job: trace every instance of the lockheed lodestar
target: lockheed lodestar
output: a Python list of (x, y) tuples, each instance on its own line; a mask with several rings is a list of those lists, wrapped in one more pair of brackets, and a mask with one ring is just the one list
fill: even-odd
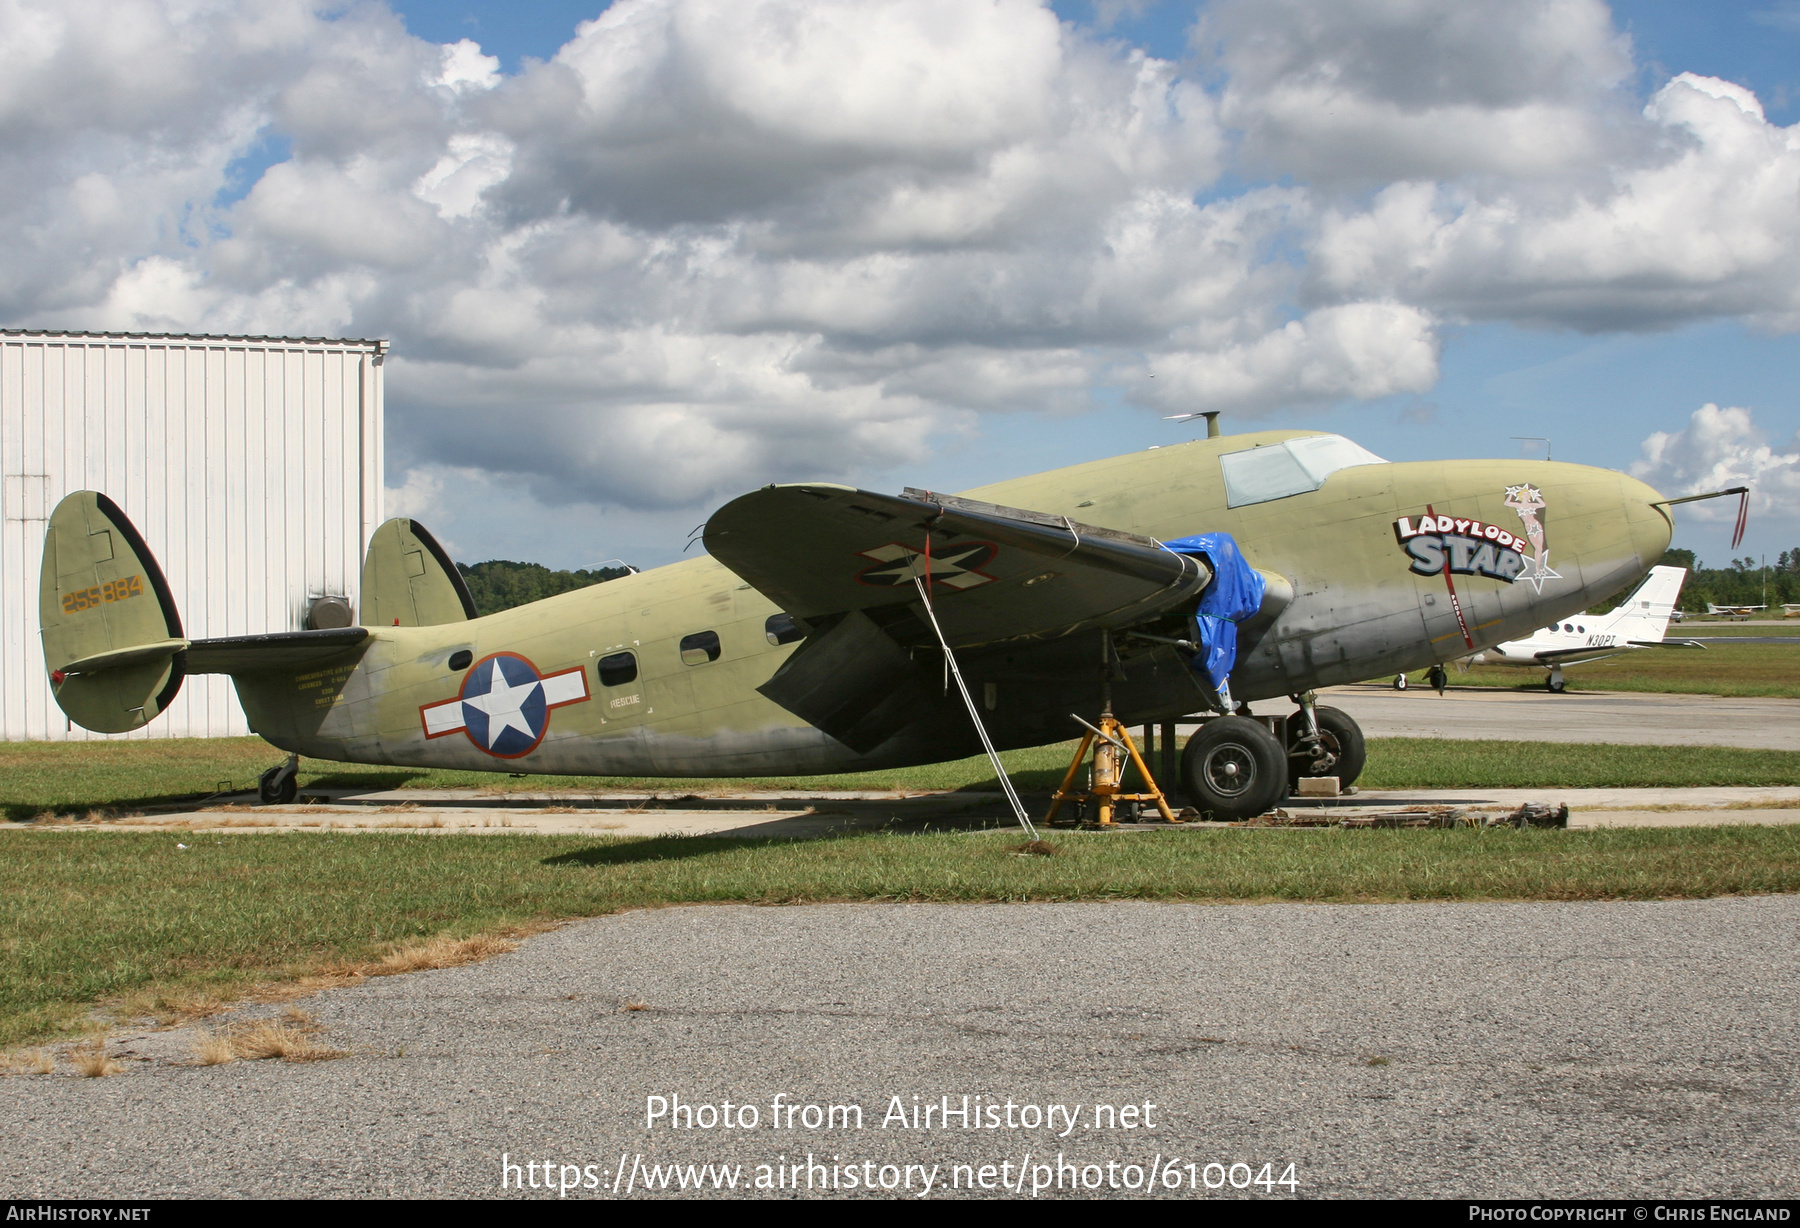
[[(714, 777), (852, 772), (1065, 741), (1081, 732), (1072, 715), (1098, 713), (1103, 689), (1119, 719), (1132, 724), (1202, 718), (1181, 759), (1181, 784), (1195, 808), (1218, 819), (1262, 813), (1305, 775), (1355, 780), (1365, 752), (1355, 721), (1312, 700), (1316, 689), (1451, 661), (1560, 622), (1638, 582), (1670, 545), (1673, 513), (1655, 489), (1612, 469), (1514, 459), (1388, 462), (1339, 435), (1299, 430), (1209, 436), (948, 495), (910, 488), (897, 496), (828, 483), (772, 485), (727, 502), (704, 526), (708, 554), (480, 618), (445, 550), (415, 521), (391, 519), (373, 534), (364, 560), (358, 626), (225, 638), (188, 638), (158, 563), (130, 521), (105, 494), (77, 491), (55, 508), (46, 537), (40, 601), (43, 652), (58, 703), (74, 722), (97, 732), (131, 731), (156, 718), (189, 674), (230, 674), (253, 730), (289, 755), (373, 764), (561, 774)], [(265, 800), (292, 798), (296, 757), (264, 776)], [(1264, 702), (1288, 697), (1292, 710), (1271, 716)]]

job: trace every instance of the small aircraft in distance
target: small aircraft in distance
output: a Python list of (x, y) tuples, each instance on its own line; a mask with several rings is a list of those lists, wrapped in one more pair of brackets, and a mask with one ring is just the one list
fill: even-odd
[[(1622, 472), (1567, 463), (1491, 459), (1391, 463), (1338, 435), (1303, 430), (1221, 435), (1212, 419), (1206, 437), (951, 494), (909, 489), (897, 496), (823, 482), (767, 486), (728, 502), (706, 521), (702, 556), (481, 617), (444, 549), (414, 520), (389, 520), (371, 536), (363, 566), (358, 626), (189, 639), (158, 564), (121, 507), (97, 491), (68, 494), (48, 521), (40, 594), (41, 645), (58, 705), (84, 729), (125, 733), (155, 718), (190, 673), (230, 674), (252, 729), (290, 756), (261, 781), (265, 801), (292, 800), (299, 755), (362, 763), (580, 775), (715, 777), (849, 772), (969, 757), (983, 750), (1060, 743), (1079, 733), (1074, 714), (1101, 709), (1134, 726), (1210, 713), (1181, 754), (1181, 781), (1192, 805), (1218, 819), (1260, 814), (1286, 796), (1295, 776), (1334, 776), (1348, 786), (1364, 765), (1363, 735), (1348, 714), (1314, 703), (1314, 689), (1453, 660), (1565, 619), (1630, 586), (1665, 553), (1674, 525), (1668, 499)], [(1293, 715), (1251, 714), (1249, 704), (1288, 697)]]
[(1767, 605), (1719, 605), (1707, 602), (1707, 611), (1709, 615), (1723, 617), (1727, 619), (1747, 620), (1753, 613), (1766, 610)]
[(1667, 625), (1687, 573), (1682, 567), (1656, 566), (1632, 595), (1606, 616), (1573, 615), (1519, 640), (1507, 641), (1463, 659), (1469, 664), (1521, 666), (1548, 670), (1545, 685), (1554, 694), (1566, 690), (1563, 668), (1650, 648), (1705, 648), (1697, 640), (1665, 640)]

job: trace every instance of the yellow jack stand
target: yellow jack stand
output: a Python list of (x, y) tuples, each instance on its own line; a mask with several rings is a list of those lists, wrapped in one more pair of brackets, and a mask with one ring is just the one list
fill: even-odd
[[(1097, 816), (1093, 825), (1103, 829), (1116, 826), (1113, 816), (1115, 805), (1121, 801), (1153, 801), (1165, 822), (1179, 823), (1124, 725), (1115, 718), (1109, 708), (1102, 716), (1098, 727), (1080, 721), (1088, 729), (1043, 821), (1048, 825), (1054, 821), (1064, 801), (1069, 799), (1081, 805), (1091, 801), (1097, 803)], [(1143, 793), (1119, 793), (1126, 755), (1137, 768), (1150, 791)], [(1089, 789), (1077, 792), (1071, 789), (1091, 746), (1094, 752), (1092, 778)]]

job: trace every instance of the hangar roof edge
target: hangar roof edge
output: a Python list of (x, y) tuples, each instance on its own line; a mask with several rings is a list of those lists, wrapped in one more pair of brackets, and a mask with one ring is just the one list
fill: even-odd
[(388, 339), (304, 337), (253, 335), (198, 334), (14, 328), (0, 328), (0, 338), (52, 338), (122, 340), (247, 343), (264, 342), (296, 344), (370, 347), (384, 352), (389, 344)]

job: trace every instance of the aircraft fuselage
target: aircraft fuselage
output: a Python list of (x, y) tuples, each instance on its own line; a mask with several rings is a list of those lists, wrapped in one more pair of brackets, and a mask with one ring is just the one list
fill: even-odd
[[(1229, 506), (1218, 457), (1317, 433), (1266, 432), (1204, 439), (1052, 471), (966, 492), (970, 497), (1166, 540), (1201, 532), (1231, 532), (1250, 565), (1280, 579), (1262, 615), (1241, 623), (1232, 694), (1249, 702), (1424, 667), (1528, 634), (1612, 596), (1643, 575), (1667, 549), (1672, 523), (1653, 489), (1616, 471), (1553, 462), (1467, 461), (1362, 464), (1332, 472), (1317, 489)], [(470, 621), (423, 627), (375, 627), (359, 657), (294, 674), (237, 675), (237, 688), (254, 730), (279, 747), (305, 756), (369, 763), (590, 775), (728, 776), (822, 774), (956, 758), (978, 751), (966, 712), (948, 699), (931, 718), (915, 722), (867, 754), (859, 754), (756, 692), (796, 648), (769, 625), (776, 605), (712, 558), (695, 558)], [(1062, 741), (1078, 732), (1068, 713), (1098, 710), (1100, 633), (959, 649), (958, 658), (995, 743), (1004, 748)], [(1171, 719), (1204, 707), (1192, 673), (1174, 647), (1119, 635), (1124, 677), (1113, 685), (1114, 710), (1128, 723)], [(547, 680), (523, 706), (506, 706), (532, 675)], [(499, 698), (465, 691), (474, 674)]]

